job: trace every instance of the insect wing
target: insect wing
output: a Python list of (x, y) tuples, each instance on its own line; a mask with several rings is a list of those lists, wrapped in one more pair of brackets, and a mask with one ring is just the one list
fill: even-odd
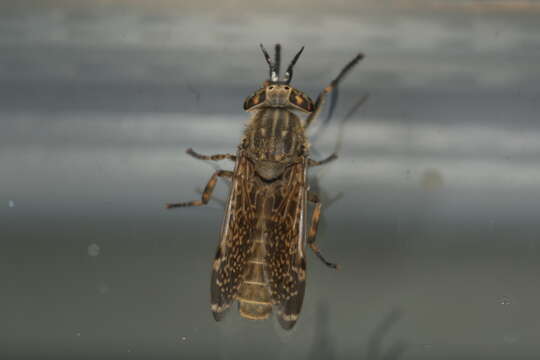
[(254, 169), (252, 163), (239, 151), (237, 158), (224, 220), (222, 226), (220, 242), (213, 263), (211, 281), (211, 308), (216, 321), (223, 319), (226, 311), (235, 299), (240, 285), (243, 272), (245, 268), (251, 245), (251, 232), (255, 225), (255, 214), (253, 200), (254, 186), (248, 181), (254, 177)]
[(298, 318), (304, 297), (306, 273), (305, 250), (305, 223), (307, 194), (306, 171), (307, 167), (305, 162), (290, 166), (285, 172), (274, 195), (272, 214), (270, 218), (267, 248), (268, 279), (276, 312), (280, 325), (285, 329), (292, 329)]

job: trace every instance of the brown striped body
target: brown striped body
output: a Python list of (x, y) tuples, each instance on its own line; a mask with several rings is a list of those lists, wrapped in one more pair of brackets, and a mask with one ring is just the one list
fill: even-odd
[[(305, 192), (303, 186), (305, 179), (305, 172), (297, 172), (305, 168), (303, 163), (284, 170), (279, 179), (268, 182), (255, 175), (247, 181), (257, 190), (249, 194), (253, 205), (255, 224), (249, 240), (249, 246), (241, 279), (238, 285), (238, 292), (236, 298), (239, 303), (239, 313), (245, 318), (255, 320), (267, 319), (271, 314), (274, 306), (284, 303), (293, 296), (300, 299), (303, 297), (303, 286), (305, 278), (305, 263), (301, 264), (303, 256), (304, 238), (303, 232), (305, 213)], [(297, 269), (302, 269), (293, 274), (296, 279), (285, 294), (282, 287), (289, 280), (288, 273)], [(278, 278), (283, 279), (276, 284)]]
[[(216, 321), (221, 321), (233, 303), (237, 301), (241, 317), (254, 320), (266, 319), (274, 312), (282, 329), (292, 329), (299, 317), (305, 293), (306, 273), (305, 249), (307, 244), (326, 265), (333, 268), (338, 266), (325, 260), (314, 242), (319, 221), (321, 204), (317, 196), (309, 191), (306, 172), (309, 166), (321, 165), (335, 159), (335, 155), (321, 161), (315, 161), (309, 158), (309, 145), (304, 131), (319, 113), (325, 97), (340, 81), (347, 72), (362, 58), (361, 54), (355, 57), (320, 94), (315, 103), (305, 94), (289, 85), (292, 77), (292, 69), (302, 51), (297, 53), (288, 67), (283, 80), (279, 79), (280, 46), (276, 45), (275, 61), (271, 60), (265, 49), (260, 45), (270, 69), (270, 79), (244, 101), (244, 109), (252, 114), (236, 154), (222, 154), (206, 156), (190, 152), (197, 158), (206, 160), (231, 159), (236, 163), (233, 171), (217, 171), (208, 182), (200, 201), (173, 204), (168, 207), (204, 205), (208, 202), (218, 177), (228, 177), (232, 180), (221, 231), (220, 242), (213, 260), (210, 291), (212, 313)], [(309, 232), (306, 228), (307, 201), (315, 203)], [(299, 111), (309, 114), (303, 121), (292, 111)]]
[(238, 294), (239, 310), (242, 316), (249, 319), (264, 319), (270, 316), (272, 311), (271, 292), (268, 280), (266, 256), (267, 252), (267, 239), (269, 228), (273, 225), (271, 221), (275, 189), (279, 187), (280, 182), (276, 179), (281, 176), (287, 166), (306, 155), (307, 143), (300, 118), (288, 109), (283, 107), (263, 107), (255, 111), (247, 127), (241, 147), (251, 159), (255, 166), (255, 170), (262, 179), (273, 181), (276, 183), (266, 183), (259, 179), (255, 184), (259, 189), (255, 199), (257, 224), (252, 236), (252, 245)]
[(239, 289), (237, 298), (239, 302), (239, 311), (242, 316), (249, 319), (264, 319), (270, 316), (272, 310), (271, 295), (271, 291), (269, 287), (267, 270), (268, 266), (266, 259), (267, 252), (266, 245), (266, 226), (264, 218), (260, 218), (253, 235), (251, 247)]
[(285, 328), (291, 328), (296, 321), (302, 303), (305, 286), (305, 261), (304, 257), (307, 186), (306, 172), (309, 147), (302, 121), (292, 110), (304, 110), (290, 104), (290, 97), (294, 96), (296, 102), (311, 106), (312, 101), (295, 89), (282, 85), (273, 85), (265, 89), (264, 95), (259, 92), (251, 102), (256, 104), (256, 109), (250, 109), (252, 116), (248, 123), (239, 149), (228, 206), (222, 228), (222, 241), (214, 262), (212, 310), (216, 319), (220, 321), (233, 299), (238, 301), (240, 316), (254, 320), (267, 319), (275, 308), (281, 325)]

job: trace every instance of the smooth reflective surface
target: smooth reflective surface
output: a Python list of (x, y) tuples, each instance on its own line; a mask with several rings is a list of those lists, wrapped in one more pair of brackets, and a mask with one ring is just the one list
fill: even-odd
[[(260, 8), (242, 1), (217, 7), (203, 2), (101, 2), (82, 4), (53, 1), (2, 7), (0, 18), (0, 216), (2, 220), (1, 297), (0, 355), (11, 358), (193, 358), (328, 359), (454, 359), (459, 358), (524, 359), (538, 356), (538, 301), (540, 183), (539, 64), (539, 8), (536, 2), (484, 1), (423, 1), (329, 6), (323, 2), (275, 3)], [(233, 309), (224, 323), (214, 323), (209, 310), (209, 274), (223, 212), (219, 199), (226, 199), (227, 183), (219, 183), (214, 200), (207, 208), (164, 210), (165, 202), (196, 200), (214, 168), (183, 153), (189, 146), (204, 154), (234, 152), (248, 116), (241, 110), (243, 99), (261, 84), (268, 71), (257, 45), (282, 43), (285, 63), (303, 44), (307, 47), (295, 68), (293, 84), (314, 97), (359, 50), (367, 55), (343, 83), (336, 115), (314, 144), (313, 157), (319, 159), (340, 148), (339, 160), (313, 172), (313, 185), (326, 201), (318, 241), (327, 258), (343, 266), (337, 273), (324, 267), (312, 253), (308, 254), (308, 287), (301, 317), (293, 332), (284, 333), (274, 321), (257, 322), (243, 321)], [(343, 126), (339, 125), (348, 110), (367, 93), (370, 98)], [(233, 165), (225, 161), (216, 165), (229, 170)]]

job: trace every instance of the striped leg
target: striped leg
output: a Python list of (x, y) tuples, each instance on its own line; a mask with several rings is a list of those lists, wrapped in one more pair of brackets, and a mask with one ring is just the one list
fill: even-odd
[(172, 203), (166, 204), (166, 208), (169, 209), (178, 207), (199, 206), (206, 205), (209, 201), (218, 179), (218, 177), (227, 177), (232, 178), (234, 172), (223, 170), (219, 170), (214, 173), (211, 177), (206, 186), (201, 196), (201, 200), (196, 200), (188, 202), (178, 203)]
[(333, 263), (328, 262), (322, 255), (318, 246), (315, 242), (321, 210), (321, 203), (317, 195), (313, 193), (309, 192), (308, 195), (308, 200), (316, 205), (315, 206), (312, 217), (311, 227), (308, 234), (307, 244), (312, 250), (319, 259), (327, 266), (338, 270), (338, 265)]
[(201, 160), (211, 160), (216, 161), (226, 159), (233, 161), (236, 161), (236, 156), (232, 154), (224, 154), (206, 155), (200, 154), (196, 152), (191, 148), (190, 148), (186, 150), (186, 153), (193, 157), (194, 157)]
[(308, 128), (310, 124), (319, 114), (326, 99), (327, 94), (333, 91), (344, 77), (364, 56), (363, 54), (358, 54), (355, 58), (346, 65), (335, 79), (326, 87), (322, 91), (318, 96), (314, 106), (314, 110), (309, 115), (306, 119), (305, 124), (305, 128)]

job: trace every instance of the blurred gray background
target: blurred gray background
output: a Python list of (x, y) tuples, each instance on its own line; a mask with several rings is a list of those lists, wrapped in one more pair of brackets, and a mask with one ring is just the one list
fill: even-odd
[[(0, 275), (0, 357), (8, 359), (162, 359), (535, 359), (539, 357), (540, 185), (540, 64), (540, 3), (526, 0), (292, 1), (253, 2), (247, 1), (101, 1), (24, 1), (0, 3), (0, 216), (1, 230)], [(330, 206), (325, 207), (318, 241), (327, 258), (342, 265), (338, 272), (327, 269), (309, 252), (307, 293), (300, 320), (292, 332), (283, 333), (274, 321), (249, 322), (232, 310), (224, 323), (214, 323), (209, 310), (209, 274), (223, 212), (219, 200), (204, 208), (164, 210), (165, 202), (195, 200), (214, 169), (210, 166), (183, 153), (188, 146), (206, 154), (235, 151), (248, 115), (242, 111), (242, 101), (266, 79), (267, 67), (257, 45), (262, 42), (269, 48), (280, 41), (286, 63), (302, 45), (307, 46), (295, 69), (294, 85), (314, 97), (359, 50), (367, 54), (342, 85), (337, 110), (330, 126), (319, 133), (313, 158), (328, 156), (341, 141), (340, 160), (312, 172), (312, 180)], [(370, 98), (340, 130), (339, 124), (354, 102), (369, 92)], [(219, 183), (215, 197), (226, 198), (227, 183)], [(218, 165), (229, 170), (233, 165), (225, 162)]]

